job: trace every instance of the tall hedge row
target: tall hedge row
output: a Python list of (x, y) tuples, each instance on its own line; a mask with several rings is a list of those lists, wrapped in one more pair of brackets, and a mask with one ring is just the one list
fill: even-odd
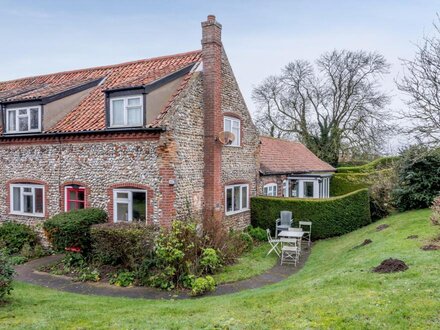
[(387, 157), (382, 157), (372, 161), (366, 164), (358, 166), (350, 166), (338, 167), (337, 170), (338, 173), (367, 173), (376, 171), (393, 167), (400, 157), (398, 156), (391, 156)]
[(280, 211), (286, 210), (292, 211), (294, 220), (294, 225), (298, 225), (298, 221), (305, 220), (312, 221), (312, 239), (321, 239), (344, 234), (352, 231), (371, 223), (368, 189), (362, 189), (342, 196), (323, 199), (303, 199), (289, 198), (267, 197), (255, 197), (251, 199), (251, 222), (254, 227), (268, 228), (274, 231), (276, 218), (279, 218)]
[(390, 175), (393, 170), (391, 169), (384, 169), (368, 173), (336, 173), (332, 176), (330, 186), (330, 196), (334, 197), (344, 195), (357, 190), (361, 189), (368, 188), (379, 179), (385, 176)]

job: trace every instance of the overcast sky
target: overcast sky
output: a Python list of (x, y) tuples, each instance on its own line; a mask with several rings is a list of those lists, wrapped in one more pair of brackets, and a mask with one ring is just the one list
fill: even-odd
[(395, 89), (393, 81), (402, 71), (398, 58), (412, 58), (415, 49), (414, 45), (423, 35), (432, 33), (432, 23), (440, 9), (440, 0), (410, 1), (369, 1), (335, 1), (298, 0), (286, 1), (242, 1), (232, 0), (210, 1), (166, 1), (144, 1), (78, 0), (26, 1), (0, 0), (0, 29), (2, 45), (0, 53), (0, 81), (26, 76), (121, 62), (199, 49), (201, 36), (200, 22), (209, 14), (214, 14), (223, 26), (223, 43), (251, 112), (255, 108), (251, 99), (252, 88), (269, 75), (278, 73), (283, 66), (295, 59), (315, 60), (321, 53), (334, 49), (369, 50), (382, 53), (392, 65), (392, 72), (384, 81), (384, 89), (395, 97), (389, 111), (395, 111), (402, 106), (401, 96)]

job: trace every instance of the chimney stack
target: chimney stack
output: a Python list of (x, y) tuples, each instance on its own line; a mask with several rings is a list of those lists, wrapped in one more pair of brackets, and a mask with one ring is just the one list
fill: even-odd
[(222, 52), (221, 32), (222, 26), (216, 20), (215, 15), (209, 15), (206, 21), (201, 23), (202, 29), (202, 52), (203, 74), (203, 93), (204, 115), (204, 198), (205, 218), (209, 218), (222, 219), (224, 206), (223, 197), (223, 190), (221, 176), (222, 146), (216, 138), (218, 133), (223, 131), (223, 119), (221, 106), (222, 78), (221, 72)]

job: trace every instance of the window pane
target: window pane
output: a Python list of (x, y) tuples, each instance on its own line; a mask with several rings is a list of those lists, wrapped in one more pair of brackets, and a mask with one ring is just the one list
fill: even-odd
[(19, 115), (27, 115), (27, 109), (19, 109), (18, 112), (19, 110)]
[(128, 106), (138, 106), (142, 103), (141, 102), (140, 98), (136, 97), (138, 98), (129, 98), (128, 101)]
[(313, 197), (314, 195), (313, 182), (305, 182), (304, 185), (304, 193), (305, 197)]
[(85, 207), (84, 202), (77, 202), (77, 208), (80, 209), (84, 209)]
[(232, 131), (233, 135), (234, 133), (235, 138), (232, 144), (233, 145), (239, 145), (240, 137), (240, 132), (239, 128), (233, 128)]
[(21, 211), (21, 205), (20, 188), (18, 187), (13, 187), (13, 211)]
[(240, 186), (235, 186), (234, 189), (234, 211), (236, 211), (240, 210)]
[(77, 208), (77, 203), (75, 202), (69, 202), (68, 208), (69, 212), (71, 210), (76, 210)]
[(35, 188), (35, 213), (43, 213), (43, 189), (41, 188)]
[(233, 210), (232, 203), (232, 188), (228, 188), (226, 191), (226, 210), (227, 212), (231, 212)]
[(67, 192), (69, 192), (69, 200), (75, 200), (77, 199), (76, 190), (72, 189), (71, 189)]
[(85, 200), (85, 191), (83, 190), (79, 190), (78, 193), (78, 200), (83, 201)]
[(128, 199), (128, 193), (126, 192), (117, 192), (117, 199)]
[(20, 118), (19, 119), (19, 131), (27, 131), (29, 130), (28, 123), (28, 117), (22, 117)]
[(132, 194), (132, 198), (133, 202), (132, 209), (133, 214), (132, 215), (132, 220), (137, 221), (135, 220), (141, 221), (145, 221), (146, 219), (146, 194), (143, 192), (133, 192)]
[(24, 200), (23, 211), (25, 213), (33, 213), (33, 196), (31, 195), (24, 195), (23, 202)]
[(116, 204), (117, 212), (117, 221), (128, 221), (128, 203), (118, 203)]
[(141, 108), (139, 107), (137, 108), (133, 108), (127, 109), (128, 123), (128, 125), (140, 125), (142, 124), (141, 119)]
[(247, 186), (243, 186), (242, 189), (242, 208), (244, 209), (248, 208), (247, 189), (248, 190)]
[(26, 187), (24, 187), (23, 190), (25, 193), (31, 193), (32, 192), (32, 188)]
[(112, 125), (124, 125), (124, 101), (122, 100), (113, 100), (112, 103)]
[(231, 132), (231, 121), (229, 119), (225, 119), (224, 126), (225, 124), (224, 130), (230, 132)]
[(39, 113), (38, 108), (31, 108), (30, 111), (30, 128), (33, 129), (38, 129), (39, 127)]
[(15, 110), (13, 111), (9, 111), (8, 114), (8, 130), (11, 131), (15, 131), (16, 129), (16, 112)]

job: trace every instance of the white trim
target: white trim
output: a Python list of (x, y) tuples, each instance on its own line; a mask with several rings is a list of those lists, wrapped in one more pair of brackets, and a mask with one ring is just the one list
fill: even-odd
[[(9, 213), (13, 215), (17, 215), (37, 217), (44, 217), (45, 213), (45, 186), (40, 184), (10, 184), (9, 188), (10, 200), (10, 208)], [(35, 213), (36, 200), (35, 189), (42, 189), (42, 213)], [(24, 195), (32, 196), (33, 208), (33, 212), (31, 213), (23, 212), (24, 202)], [(15, 187), (20, 189), (19, 195), (20, 193), (20, 211), (14, 211), (14, 196), (13, 191)], [(30, 188), (32, 192), (23, 192), (24, 188)]]
[[(6, 112), (6, 125), (5, 132), (8, 134), (26, 133), (37, 132), (41, 132), (42, 122), (42, 112), (40, 104), (35, 106), (20, 107), (12, 108), (7, 108), (5, 114)], [(38, 128), (36, 129), (31, 129), (31, 121), (30, 110), (33, 109), (38, 109)], [(23, 118), (25, 117), (29, 118), (28, 119), (28, 130), (24, 131), (20, 131), (19, 128), (19, 118)], [(16, 112), (15, 117), (15, 130), (11, 131), (10, 129), (9, 131), (9, 113), (13, 111), (14, 111)], [(26, 110), (27, 114), (25, 115), (19, 115), (19, 110)]]
[(224, 129), (226, 132), (226, 122), (227, 120), (231, 122), (231, 131), (228, 132), (234, 133), (232, 131), (232, 126), (234, 122), (237, 123), (238, 123), (238, 136), (235, 136), (235, 141), (234, 139), (233, 144), (226, 145), (226, 146), (231, 147), (241, 147), (241, 120), (237, 118), (228, 116), (224, 116)]
[[(276, 183), (269, 183), (263, 186), (263, 194), (266, 196), (271, 196), (276, 197), (277, 195), (277, 188), (278, 188)], [(266, 188), (269, 193), (269, 190), (271, 190), (271, 194), (267, 194), (265, 191)]]
[[(128, 217), (127, 222), (132, 222), (133, 220), (132, 216), (133, 210), (133, 198), (132, 193), (135, 192), (140, 192), (145, 193), (145, 222), (147, 222), (148, 216), (148, 198), (147, 191), (145, 190), (140, 189), (122, 188), (115, 188), (117, 189), (113, 189), (113, 222), (116, 223), (118, 222), (117, 215), (117, 203), (123, 203), (128, 205)], [(129, 197), (125, 198), (117, 198), (117, 193), (127, 193)]]
[[(236, 184), (234, 185), (229, 185), (225, 186), (225, 215), (232, 215), (244, 212), (249, 210), (249, 197), (250, 193), (249, 188), (249, 184)], [(236, 187), (240, 187), (240, 199), (239, 197), (240, 206), (238, 210), (234, 211), (227, 211), (227, 191), (228, 189), (232, 189), (232, 193), (231, 198), (232, 196), (232, 201), (234, 201), (234, 191)], [(242, 207), (242, 188), (246, 186), (247, 194), (246, 199), (247, 203), (247, 207), (245, 208)]]
[[(109, 127), (139, 127), (143, 126), (144, 118), (144, 112), (143, 95), (133, 95), (129, 96), (119, 97), (110, 98), (109, 101), (110, 104), (109, 109)], [(119, 101), (122, 100), (123, 102), (123, 110), (124, 124), (120, 125), (114, 125), (113, 122), (113, 101)], [(128, 108), (132, 108), (130, 107), (140, 107), (141, 114), (140, 123), (139, 125), (129, 125), (128, 122)], [(136, 99), (136, 98), (140, 100), (140, 105), (138, 106), (128, 106), (128, 99)]]

